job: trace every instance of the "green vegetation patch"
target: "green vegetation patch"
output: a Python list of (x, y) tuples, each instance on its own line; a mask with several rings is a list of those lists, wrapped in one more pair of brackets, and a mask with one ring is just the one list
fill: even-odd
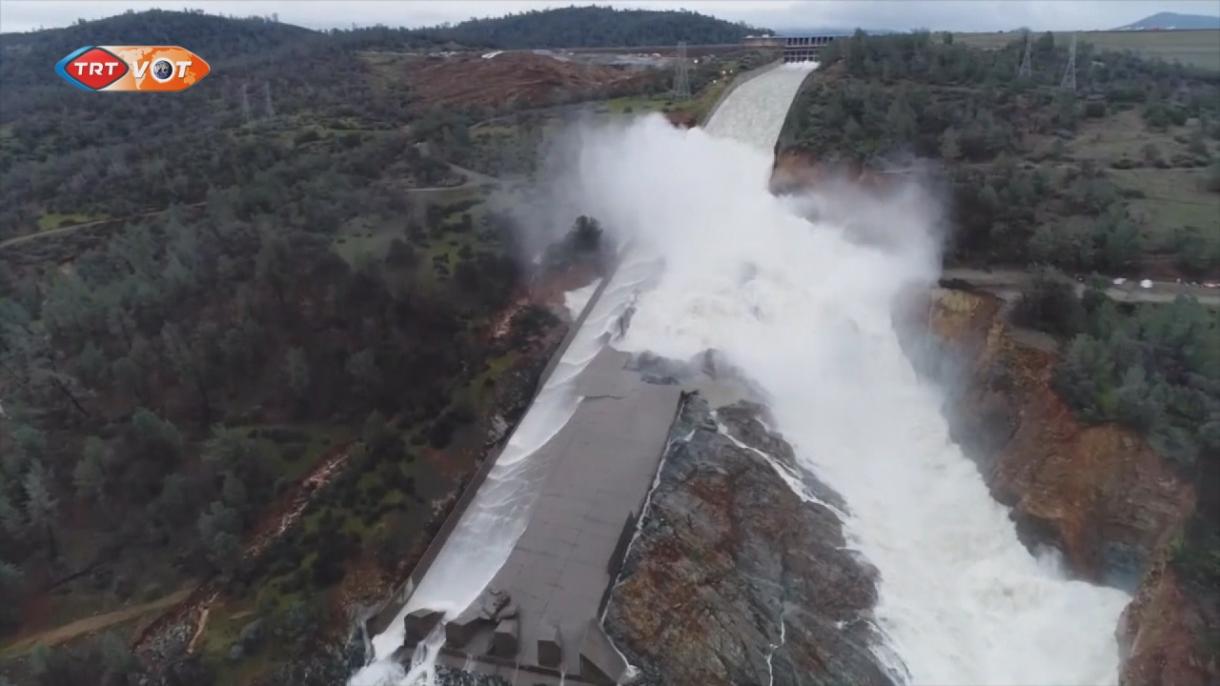
[[(1056, 43), (1067, 44), (1075, 34), (1079, 41), (1089, 43), (1103, 50), (1129, 51), (1147, 59), (1158, 59), (1220, 72), (1220, 30), (1190, 30), (1186, 31), (1112, 31), (1054, 32)], [(987, 49), (1003, 48), (1019, 36), (1018, 32), (999, 32), (995, 33), (955, 33), (955, 38), (965, 44)]]
[(104, 219), (107, 218), (102, 214), (93, 214), (81, 212), (60, 213), (54, 212), (48, 212), (40, 216), (37, 222), (38, 231), (42, 231)]
[(1210, 233), (1220, 239), (1220, 194), (1206, 189), (1211, 173), (1209, 169), (1133, 169), (1110, 172), (1110, 179), (1121, 188), (1138, 192), (1129, 202), (1131, 214), (1149, 238), (1165, 240), (1181, 228), (1193, 227)]

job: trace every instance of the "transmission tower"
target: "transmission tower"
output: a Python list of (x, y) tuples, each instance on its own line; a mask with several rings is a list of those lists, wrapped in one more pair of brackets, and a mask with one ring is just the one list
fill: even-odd
[(674, 87), (673, 87), (675, 99), (689, 99), (691, 95), (689, 79), (689, 66), (687, 62), (687, 45), (685, 41), (680, 41), (677, 47), (677, 55), (675, 64)]
[(274, 117), (275, 115), (270, 85), (269, 81), (264, 81), (264, 88), (265, 114), (268, 117)]
[(1077, 88), (1076, 75), (1076, 35), (1073, 34), (1070, 46), (1068, 63), (1061, 83), (1061, 88), (1068, 90), (1075, 94)]
[(248, 93), (248, 83), (242, 82), (240, 89), (240, 101), (244, 119), (246, 123), (249, 123), (251, 119), (251, 111)]
[(1024, 52), (1021, 64), (1020, 64), (1017, 75), (1018, 79), (1028, 79), (1032, 77), (1031, 48), (1030, 31), (1024, 32)]

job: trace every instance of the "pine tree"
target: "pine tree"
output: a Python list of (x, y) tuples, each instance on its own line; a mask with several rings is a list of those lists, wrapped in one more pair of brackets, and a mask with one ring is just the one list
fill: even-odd
[(78, 497), (98, 502), (104, 500), (106, 487), (106, 471), (105, 467), (107, 451), (105, 443), (97, 437), (89, 437), (84, 444), (81, 457), (73, 471), (73, 482)]
[(942, 159), (949, 161), (955, 161), (959, 159), (961, 155), (958, 132), (954, 128), (950, 127), (943, 132), (941, 137), (940, 148), (940, 152)]
[(19, 509), (13, 503), (0, 483), (0, 525), (9, 536), (15, 539), (22, 539), (27, 531), (26, 523)]
[(247, 494), (246, 489), (240, 478), (239, 478), (232, 472), (227, 472), (224, 479), (221, 495), (224, 503), (228, 506), (239, 512), (244, 510), (247, 505)]
[(26, 515), (30, 529), (43, 535), (46, 543), (50, 545), (54, 556), (55, 543), (54, 528), (56, 521), (58, 503), (52, 494), (48, 483), (49, 479), (40, 461), (34, 461), (24, 479), (24, 488), (26, 495)]
[(284, 367), (287, 385), (293, 396), (298, 399), (303, 399), (309, 391), (311, 379), (308, 359), (304, 350), (298, 347), (293, 347), (288, 350), (285, 357)]
[(1112, 402), (1110, 390), (1113, 384), (1114, 362), (1104, 344), (1084, 335), (1079, 335), (1072, 340), (1058, 368), (1054, 381), (1055, 389), (1089, 421), (1105, 421), (1111, 417)]
[(1145, 433), (1158, 423), (1160, 406), (1147, 379), (1144, 368), (1137, 365), (1127, 369), (1115, 394), (1115, 412), (1117, 420)]

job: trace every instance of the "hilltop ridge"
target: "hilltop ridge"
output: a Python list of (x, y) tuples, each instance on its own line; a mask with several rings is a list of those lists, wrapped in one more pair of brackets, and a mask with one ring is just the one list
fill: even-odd
[(1215, 29), (1220, 29), (1220, 16), (1166, 12), (1161, 12), (1149, 16), (1135, 22), (1113, 29), (1122, 31), (1151, 30)]

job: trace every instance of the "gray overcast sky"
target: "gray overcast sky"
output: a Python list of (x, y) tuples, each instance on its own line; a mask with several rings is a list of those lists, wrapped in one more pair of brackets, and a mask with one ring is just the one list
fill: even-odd
[[(1220, 15), (1220, 0), (854, 0), (824, 1), (778, 0), (699, 0), (688, 2), (611, 0), (595, 3), (620, 7), (681, 8), (774, 29), (824, 27), (893, 29), (1004, 30), (1025, 26), (1035, 29), (1085, 30), (1114, 28), (1160, 11)], [(494, 0), (355, 0), (348, 1), (270, 0), (153, 0), (0, 0), (0, 33), (68, 25), (79, 18), (96, 19), (134, 9), (162, 8), (167, 9), (201, 8), (208, 12), (241, 16), (278, 14), (281, 21), (317, 28), (380, 24), (411, 27), (457, 21), (476, 16), (493, 16), (535, 8), (591, 4), (577, 0), (552, 1)]]

